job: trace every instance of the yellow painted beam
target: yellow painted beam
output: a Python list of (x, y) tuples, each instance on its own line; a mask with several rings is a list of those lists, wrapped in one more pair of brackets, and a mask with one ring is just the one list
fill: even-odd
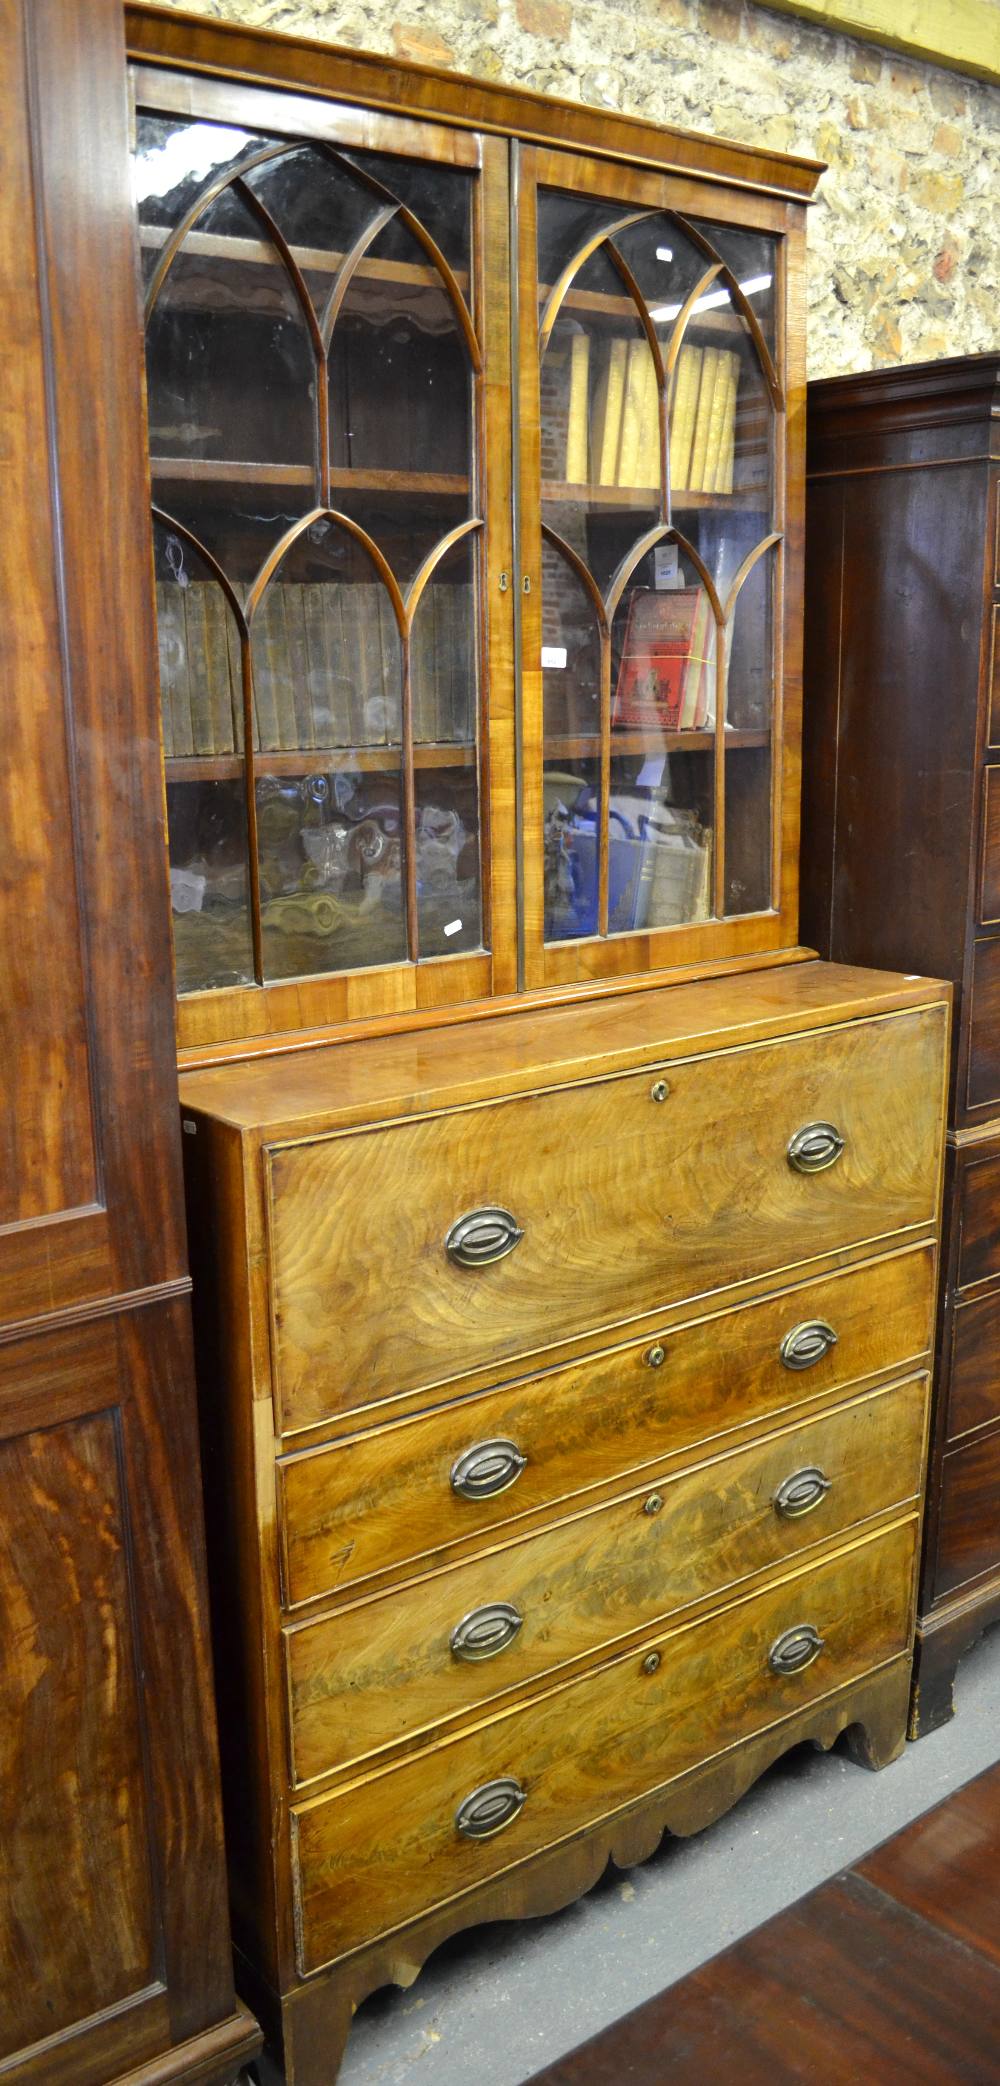
[(1000, 82), (1000, 0), (765, 0), (768, 7), (801, 17), (812, 23), (885, 45), (894, 50), (992, 82)]

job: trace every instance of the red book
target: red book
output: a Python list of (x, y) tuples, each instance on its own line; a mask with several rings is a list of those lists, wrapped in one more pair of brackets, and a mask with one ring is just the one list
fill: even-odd
[(695, 632), (700, 588), (657, 591), (637, 588), (630, 597), (623, 647), (611, 713), (612, 726), (676, 730), (679, 724), (687, 674)]

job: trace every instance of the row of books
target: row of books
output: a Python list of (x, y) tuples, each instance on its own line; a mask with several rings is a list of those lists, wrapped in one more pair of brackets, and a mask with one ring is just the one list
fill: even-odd
[[(570, 344), (566, 427), (565, 482), (630, 487), (657, 486), (660, 478), (660, 406), (654, 362), (645, 338), (592, 344), (589, 334), (575, 333)], [(734, 351), (685, 345), (680, 351), (674, 381), (670, 437), (671, 484), (674, 491), (732, 492), (734, 479), (736, 411), (741, 358)]]
[[(313, 583), (275, 583), (266, 589), (252, 623), (253, 739), (254, 750), (331, 750), (400, 743), (402, 655), (398, 629), (386, 589), (374, 583)], [(211, 582), (159, 583), (156, 588), (163, 744), (166, 758), (241, 753), (244, 739), (243, 677), (239, 631), (220, 586)], [(411, 644), (411, 692), (415, 739), (422, 744), (467, 742), (475, 736), (474, 616), (470, 586), (444, 582), (427, 588), (417, 608)], [(242, 605), (248, 589), (234, 588)]]

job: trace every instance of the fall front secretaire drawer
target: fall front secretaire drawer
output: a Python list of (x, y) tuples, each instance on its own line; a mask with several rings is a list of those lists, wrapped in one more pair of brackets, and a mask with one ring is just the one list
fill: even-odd
[(932, 1223), (939, 1156), (944, 1023), (937, 1006), (759, 1045), (650, 1065), (646, 1070), (267, 1149), (268, 1213), (279, 1425), (285, 1430), (543, 1350), (547, 1345), (844, 1248)]

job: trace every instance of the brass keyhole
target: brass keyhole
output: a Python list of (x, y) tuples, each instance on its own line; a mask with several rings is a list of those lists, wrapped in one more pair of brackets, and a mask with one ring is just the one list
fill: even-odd
[(655, 1650), (646, 1655), (642, 1662), (642, 1673), (650, 1676), (656, 1673), (661, 1663), (661, 1655)]
[(659, 1079), (653, 1083), (650, 1092), (651, 1098), (654, 1103), (663, 1103), (668, 1096), (670, 1090), (667, 1080)]
[(643, 1511), (648, 1516), (655, 1516), (661, 1511), (664, 1504), (663, 1497), (657, 1493), (653, 1493), (644, 1501)]
[(659, 1368), (665, 1360), (666, 1351), (663, 1345), (656, 1343), (646, 1351), (644, 1358), (647, 1365), (652, 1368)]

